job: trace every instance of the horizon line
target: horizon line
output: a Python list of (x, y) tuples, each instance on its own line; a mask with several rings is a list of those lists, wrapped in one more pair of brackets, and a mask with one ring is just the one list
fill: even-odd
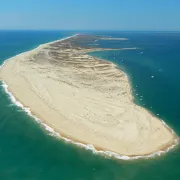
[(130, 30), (110, 29), (0, 29), (0, 31), (113, 31), (120, 32), (118, 31), (125, 32), (123, 31), (127, 32), (136, 31), (138, 32), (139, 31), (143, 32), (141, 31), (146, 32), (180, 32), (180, 30), (149, 30), (145, 29), (139, 30), (141, 29), (137, 30), (137, 29), (132, 30), (134, 29)]

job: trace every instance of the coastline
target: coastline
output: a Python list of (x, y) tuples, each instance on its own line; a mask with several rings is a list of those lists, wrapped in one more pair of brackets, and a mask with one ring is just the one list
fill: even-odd
[[(165, 122), (159, 119), (159, 120), (163, 122), (167, 129), (173, 133), (174, 137), (174, 142), (171, 144), (169, 144), (161, 149), (158, 150), (160, 151), (149, 153), (151, 154), (144, 154), (143, 156), (135, 155), (132, 156), (120, 155), (117, 153), (105, 150), (105, 149), (95, 146), (95, 147), (92, 145), (84, 145), (87, 143), (81, 142), (76, 142), (76, 139), (73, 139), (73, 137), (70, 137), (70, 139), (67, 139), (65, 135), (62, 133), (60, 131), (60, 135), (56, 134), (56, 129), (54, 130), (45, 124), (39, 118), (35, 118), (39, 116), (40, 115), (35, 115), (37, 114), (32, 111), (32, 113), (29, 108), (25, 108), (25, 107), (17, 98), (8, 87), (4, 80), (3, 82), (3, 86), (6, 92), (7, 93), (8, 93), (10, 97), (13, 102), (14, 103), (23, 109), (30, 115), (36, 119), (39, 123), (41, 122), (45, 128), (57, 136), (67, 141), (77, 145), (82, 146), (85, 148), (90, 149), (94, 152), (102, 154), (109, 156), (112, 156), (119, 159), (123, 159), (127, 160), (131, 159), (148, 158), (156, 156), (166, 152), (170, 150), (179, 142), (176, 141), (178, 141), (175, 134), (173, 130), (167, 126)], [(41, 48), (53, 43), (62, 41), (69, 38), (73, 37), (72, 35), (71, 37), (65, 38), (61, 40), (54, 41), (49, 43), (43, 44), (39, 46), (35, 49), (30, 51), (24, 52), (26, 53), (30, 53), (35, 51), (33, 50), (36, 50), (41, 49)], [(128, 78), (128, 85), (130, 89), (129, 93), (128, 93), (130, 98), (133, 103), (133, 98), (134, 98), (131, 91), (131, 87), (128, 76), (127, 76), (125, 72), (121, 72)], [(14, 58), (14, 57), (11, 58), (5, 61), (1, 67), (2, 67), (7, 63), (5, 62)], [(139, 107), (144, 111), (148, 111), (148, 113), (151, 112), (147, 110), (137, 105), (135, 105)], [(25, 54), (23, 53), (20, 54), (15, 57), (20, 57), (18, 56)], [(111, 61), (110, 64), (112, 64), (114, 65)], [(123, 71), (121, 70), (119, 69), (119, 71)], [(102, 60), (105, 61), (107, 60)]]
[[(132, 156), (121, 155), (115, 152), (109, 151), (106, 150), (99, 147), (95, 147), (94, 145), (90, 144), (86, 144), (83, 142), (76, 141), (75, 139), (71, 138), (68, 137), (63, 134), (58, 132), (49, 126), (45, 123), (32, 112), (31, 112), (30, 108), (26, 107), (14, 97), (12, 93), (8, 90), (8, 86), (3, 80), (2, 82), (2, 86), (7, 94), (8, 94), (10, 99), (15, 105), (19, 107), (35, 120), (37, 123), (41, 124), (42, 128), (44, 128), (48, 133), (49, 131), (49, 135), (56, 137), (54, 138), (59, 138), (67, 143), (73, 144), (80, 148), (82, 148), (86, 150), (90, 150), (92, 153), (101, 155), (106, 157), (107, 158), (113, 158), (121, 160), (130, 160), (145, 159), (154, 158), (162, 155), (167, 153), (172, 150), (179, 144), (178, 139), (175, 139), (174, 144), (171, 145), (150, 154), (145, 155), (141, 156), (138, 155)], [(169, 128), (163, 120), (161, 121)], [(172, 133), (174, 133), (173, 130)]]
[(70, 38), (79, 35), (77, 34), (70, 36), (62, 38), (62, 39), (57, 40), (46, 43), (41, 44), (39, 45), (35, 48), (21, 53), (9, 58), (5, 60), (4, 61), (1, 65), (0, 63), (0, 69), (5, 65), (7, 61), (11, 60), (13, 58), (18, 57), (24, 54), (25, 53), (29, 53), (39, 49), (43, 47), (43, 46), (47, 46), (51, 44), (59, 41), (63, 41)]

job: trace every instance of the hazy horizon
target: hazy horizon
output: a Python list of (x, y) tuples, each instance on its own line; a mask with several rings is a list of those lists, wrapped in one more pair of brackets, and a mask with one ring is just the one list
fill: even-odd
[(110, 31), (115, 32), (180, 32), (180, 30), (165, 30), (167, 29), (161, 30), (152, 30), (154, 29), (150, 30), (146, 29), (138, 30), (134, 29), (130, 30), (126, 30), (110, 29), (0, 29), (0, 31), (71, 31), (69, 32), (76, 31), (83, 32), (88, 31), (86, 32), (91, 31), (92, 33), (92, 31), (96, 32), (100, 31), (103, 32), (107, 32), (105, 31), (112, 32)]

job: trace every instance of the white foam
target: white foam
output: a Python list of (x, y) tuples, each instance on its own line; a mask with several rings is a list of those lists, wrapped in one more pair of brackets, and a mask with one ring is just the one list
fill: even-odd
[(31, 52), (32, 51), (37, 50), (46, 45), (49, 45), (53, 43), (63, 41), (70, 38), (75, 37), (80, 34), (77, 34), (67, 37), (57, 40), (47, 43), (42, 44), (37, 47), (34, 49), (24, 52), (21, 53), (14, 56), (10, 58), (5, 60), (0, 66), (1, 69), (4, 65), (5, 65), (7, 61), (15, 57), (18, 57), (24, 54), (25, 53)]
[(13, 103), (11, 104), (9, 104), (8, 107), (12, 107), (16, 105)]
[[(92, 144), (88, 144), (88, 145), (82, 143), (76, 142), (70, 139), (64, 137), (59, 134), (60, 133), (55, 132), (55, 130), (44, 123), (38, 118), (32, 114), (30, 108), (24, 106), (23, 104), (16, 100), (16, 99), (13, 95), (8, 89), (8, 85), (3, 81), (1, 86), (2, 86), (7, 94), (8, 94), (10, 99), (12, 102), (13, 103), (19, 107), (24, 111), (30, 116), (32, 117), (46, 129), (49, 133), (49, 135), (51, 135), (55, 137), (57, 137), (69, 143), (73, 144), (77, 146), (85, 149), (90, 150), (95, 154), (100, 154), (106, 157), (110, 157), (123, 160), (127, 160), (144, 159), (153, 158), (159, 156), (168, 152), (174, 148), (178, 143), (178, 139), (176, 139), (174, 140), (174, 144), (164, 151), (160, 151), (153, 153), (149, 155), (141, 156), (134, 156), (132, 157), (123, 155), (119, 155), (119, 154), (114, 152), (108, 151), (97, 150)], [(165, 126), (169, 129), (169, 128), (165, 122), (163, 121), (162, 121)], [(63, 40), (73, 37), (74, 36), (72, 36), (62, 39)], [(6, 63), (4, 62), (2, 66), (0, 66), (1, 67)], [(42, 46), (40, 44), (40, 46), (38, 48)], [(175, 133), (172, 131), (171, 129), (172, 133)]]
[(0, 68), (2, 68), (5, 64), (7, 60), (3, 62), (4, 63), (0, 65)]
[[(178, 142), (177, 138), (174, 142), (174, 145), (170, 146), (166, 151), (159, 151), (149, 155), (143, 156), (137, 156), (131, 157), (117, 154), (117, 153), (109, 151), (106, 151), (98, 150), (91, 144), (86, 145), (78, 142), (76, 142), (70, 139), (64, 137), (59, 134), (60, 133), (55, 132), (55, 130), (44, 123), (38, 118), (31, 113), (30, 108), (25, 107), (19, 102), (18, 102), (12, 94), (12, 93), (8, 91), (8, 85), (3, 81), (2, 80), (2, 85), (5, 91), (9, 96), (11, 101), (23, 110), (29, 115), (32, 117), (46, 129), (49, 133), (49, 135), (51, 135), (55, 137), (57, 137), (67, 142), (68, 143), (70, 143), (82, 148), (92, 151), (95, 154), (100, 154), (106, 157), (110, 157), (123, 160), (127, 160), (144, 159), (153, 158), (159, 156), (168, 152), (174, 148), (178, 143)], [(168, 127), (164, 121), (162, 121), (164, 125), (168, 128)]]

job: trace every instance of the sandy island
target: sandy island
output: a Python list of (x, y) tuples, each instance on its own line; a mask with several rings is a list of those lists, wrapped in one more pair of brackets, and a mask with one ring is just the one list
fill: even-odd
[(93, 144), (96, 148), (115, 152), (121, 155), (134, 156), (139, 156), (148, 155), (161, 150), (165, 150), (174, 144), (177, 137), (172, 130), (161, 121), (146, 110), (134, 104), (131, 92), (131, 88), (125, 73), (118, 69), (116, 65), (110, 62), (87, 55), (87, 53), (96, 50), (104, 50), (106, 49), (89, 47), (88, 43), (96, 41), (98, 37), (83, 35), (78, 35), (62, 41), (57, 41), (43, 45), (36, 49), (19, 55), (8, 60), (4, 66), (0, 69), (0, 78), (7, 83), (9, 91), (23, 104), (31, 109), (32, 113), (41, 119), (45, 123), (64, 136), (79, 142), (86, 144)]

